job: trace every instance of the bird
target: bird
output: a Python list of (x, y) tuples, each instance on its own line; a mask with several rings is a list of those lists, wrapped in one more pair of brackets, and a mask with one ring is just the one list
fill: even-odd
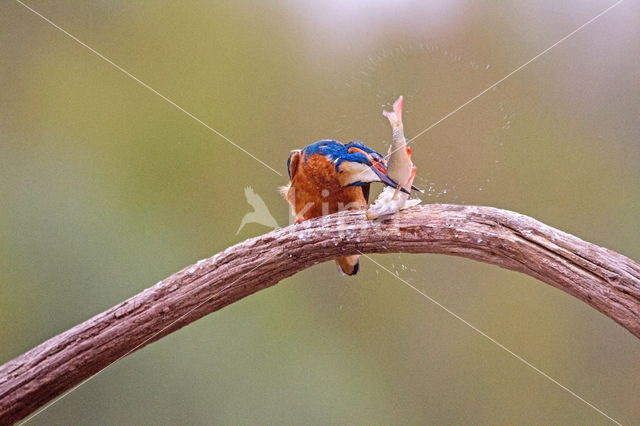
[(274, 229), (279, 227), (278, 224), (261, 197), (255, 193), (252, 187), (246, 187), (244, 191), (247, 202), (253, 207), (254, 211), (246, 214), (242, 218), (240, 226), (236, 233), (237, 236), (247, 223), (257, 223)]
[[(354, 141), (344, 144), (336, 140), (326, 139), (308, 145), (302, 149), (291, 151), (287, 161), (287, 168), (290, 181), (288, 185), (281, 187), (281, 193), (290, 205), (297, 224), (313, 218), (345, 210), (360, 210), (367, 209), (370, 183), (377, 181), (397, 189), (398, 184), (387, 176), (386, 161), (382, 155), (359, 141)], [(336, 259), (339, 270), (346, 275), (356, 275), (359, 270), (359, 255), (351, 255)]]

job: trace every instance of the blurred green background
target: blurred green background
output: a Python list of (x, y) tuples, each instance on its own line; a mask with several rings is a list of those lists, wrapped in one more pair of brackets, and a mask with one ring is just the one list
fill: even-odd
[[(250, 210), (243, 189), (249, 185), (263, 198), (281, 225), (288, 221), (288, 209), (276, 189), (286, 181), (113, 67), (16, 2), (0, 2), (0, 362), (4, 362), (151, 285), (184, 266), (269, 229), (250, 223), (236, 236), (241, 217)], [(361, 140), (384, 152), (390, 133), (380, 109), (401, 94), (405, 95), (405, 130), (412, 137), (611, 5), (612, 1), (533, 2), (453, 1), (185, 1), (28, 1), (29, 5), (282, 173), (288, 152), (320, 139)], [(339, 276), (333, 262), (319, 265), (207, 317), (112, 366), (32, 420), (31, 424), (479, 424), (608, 424), (608, 420), (365, 259), (356, 278)], [(640, 136), (639, 3), (628, 0), (416, 140), (413, 151), (426, 201), (489, 205), (518, 211), (588, 240), (640, 260)], [(574, 298), (526, 276), (462, 259), (425, 255), (387, 255), (374, 258), (622, 423), (637, 423), (640, 416), (640, 342), (615, 323)]]

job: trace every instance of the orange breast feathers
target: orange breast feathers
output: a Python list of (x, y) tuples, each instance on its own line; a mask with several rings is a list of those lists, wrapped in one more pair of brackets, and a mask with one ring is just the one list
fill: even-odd
[(282, 193), (291, 206), (294, 214), (299, 222), (312, 218), (345, 210), (367, 209), (367, 202), (362, 188), (357, 186), (348, 186), (344, 187), (340, 185), (338, 173), (335, 168), (335, 164), (321, 154), (315, 154), (305, 157), (301, 152), (294, 152), (291, 157), (289, 168), (291, 179), (290, 185), (282, 188)]

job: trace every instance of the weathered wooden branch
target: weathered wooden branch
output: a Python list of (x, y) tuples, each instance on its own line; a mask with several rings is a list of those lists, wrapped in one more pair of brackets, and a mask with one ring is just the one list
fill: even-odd
[(11, 423), (25, 417), (54, 398), (121, 358), (161, 338), (210, 313), (220, 309), (317, 263), (356, 253), (438, 253), (465, 257), (527, 274), (575, 296), (616, 321), (636, 336), (640, 338), (640, 265), (620, 254), (587, 242), (518, 213), (487, 207), (444, 205), (424, 205), (400, 213), (382, 222), (366, 221), (363, 212), (345, 212), (308, 221), (302, 224), (275, 230), (259, 237), (244, 241), (212, 257), (185, 268), (137, 295), (53, 338), (0, 367), (0, 424)]

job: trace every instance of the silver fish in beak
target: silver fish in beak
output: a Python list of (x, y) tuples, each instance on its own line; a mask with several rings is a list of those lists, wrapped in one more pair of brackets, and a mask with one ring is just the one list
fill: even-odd
[(409, 199), (411, 189), (419, 190), (412, 185), (417, 170), (411, 159), (411, 150), (407, 145), (404, 134), (402, 118), (403, 97), (401, 95), (393, 105), (393, 111), (383, 111), (383, 115), (389, 120), (392, 128), (392, 142), (389, 148), (387, 164), (387, 175), (398, 187), (394, 189), (390, 186), (385, 187), (383, 191), (369, 208), (366, 214), (368, 219), (372, 220), (382, 216), (391, 215), (401, 210), (420, 204), (421, 199)]

